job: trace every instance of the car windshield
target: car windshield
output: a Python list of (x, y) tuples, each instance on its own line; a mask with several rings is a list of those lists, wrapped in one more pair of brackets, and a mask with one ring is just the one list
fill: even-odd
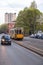
[(9, 36), (5, 36), (5, 39), (10, 40), (10, 37)]

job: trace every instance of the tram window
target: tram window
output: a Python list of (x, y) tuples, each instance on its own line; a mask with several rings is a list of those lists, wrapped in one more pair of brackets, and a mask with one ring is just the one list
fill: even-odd
[(15, 29), (15, 33), (18, 33), (16, 31)]
[(14, 33), (13, 29), (12, 32), (13, 33)]
[(19, 30), (20, 35), (21, 34), (21, 30)]
[(18, 34), (18, 30), (15, 30), (15, 33)]
[(22, 33), (21, 30), (15, 30), (16, 35), (17, 34), (21, 34)]
[(18, 31), (17, 29), (17, 33), (18, 35)]

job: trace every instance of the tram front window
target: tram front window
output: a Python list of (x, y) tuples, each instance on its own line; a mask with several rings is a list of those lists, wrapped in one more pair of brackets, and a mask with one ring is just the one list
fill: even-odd
[(19, 34), (21, 34), (21, 30), (19, 30)]
[(21, 30), (15, 30), (16, 35), (17, 34), (21, 34), (22, 33)]

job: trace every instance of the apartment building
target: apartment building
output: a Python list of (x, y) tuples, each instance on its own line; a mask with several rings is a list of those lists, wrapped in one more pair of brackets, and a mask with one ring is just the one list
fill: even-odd
[(5, 23), (9, 23), (17, 21), (16, 20), (16, 13), (5, 13)]

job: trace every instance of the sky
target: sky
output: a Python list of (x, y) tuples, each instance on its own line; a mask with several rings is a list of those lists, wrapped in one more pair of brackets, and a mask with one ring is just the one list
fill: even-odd
[[(0, 24), (3, 24), (5, 21), (5, 16), (4, 16), (6, 12), (9, 13), (16, 13), (18, 16), (19, 11), (24, 9), (25, 7), (29, 7), (30, 6), (32, 1), (35, 1), (33, 0), (0, 0)], [(43, 11), (43, 0), (35, 0), (37, 5), (37, 7), (42, 13)]]

